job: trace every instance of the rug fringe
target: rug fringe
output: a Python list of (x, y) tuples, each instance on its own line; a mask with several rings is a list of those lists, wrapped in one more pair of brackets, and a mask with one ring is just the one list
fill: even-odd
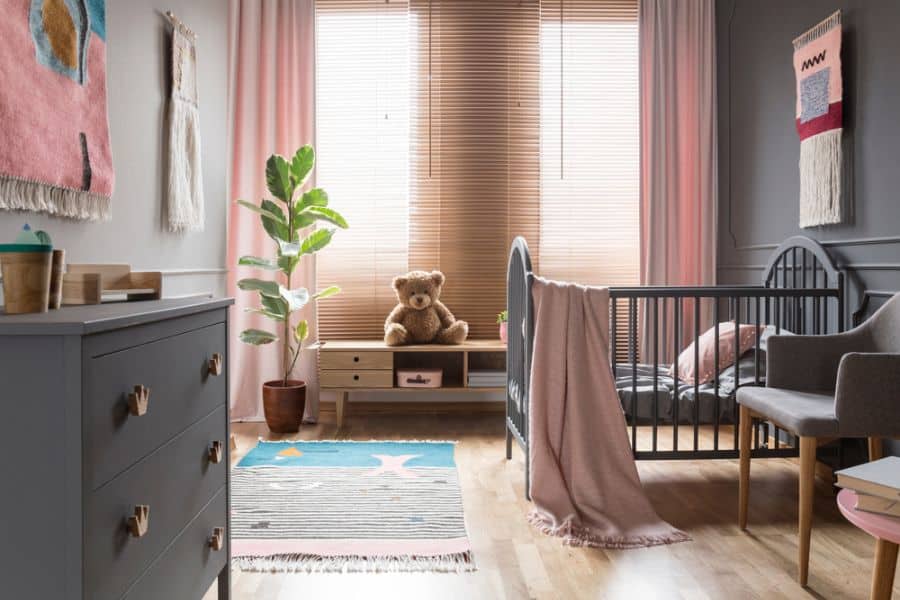
[(681, 531), (673, 528), (673, 533), (667, 535), (653, 536), (616, 537), (612, 536), (600, 536), (585, 528), (574, 525), (570, 519), (558, 526), (552, 526), (538, 511), (533, 511), (526, 516), (528, 521), (543, 534), (562, 538), (565, 545), (580, 547), (594, 547), (608, 549), (633, 549), (691, 541), (692, 537)]
[(243, 571), (252, 572), (325, 573), (388, 573), (411, 572), (456, 573), (471, 572), (477, 570), (471, 550), (467, 552), (433, 556), (377, 556), (373, 557), (359, 556), (328, 556), (305, 554), (262, 556), (245, 556), (233, 558), (232, 564)]
[(111, 198), (81, 190), (59, 187), (8, 175), (0, 174), (0, 209), (39, 212), (80, 220), (99, 221), (108, 221), (110, 217)]

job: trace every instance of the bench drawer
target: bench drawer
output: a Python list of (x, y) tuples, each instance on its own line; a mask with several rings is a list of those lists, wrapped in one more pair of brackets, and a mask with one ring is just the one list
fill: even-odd
[(209, 539), (214, 528), (225, 526), (226, 502), (226, 492), (224, 487), (178, 537), (172, 545), (133, 586), (125, 596), (125, 600), (198, 599), (203, 597), (216, 577), (227, 563), (228, 553), (228, 543), (220, 550), (216, 551), (209, 547)]
[[(86, 597), (96, 600), (118, 600), (128, 588), (150, 565), (226, 483), (227, 455), (227, 408), (222, 406), (155, 452), (88, 496), (85, 509), (84, 558)], [(128, 520), (139, 504), (149, 506), (148, 528), (143, 536), (134, 538), (129, 530)], [(221, 445), (222, 453), (218, 463), (211, 461), (209, 450), (214, 441)], [(222, 509), (218, 526), (225, 526), (226, 513)]]
[(389, 370), (393, 368), (393, 354), (389, 352), (377, 352), (321, 351), (319, 358), (319, 365), (322, 370)]
[[(86, 359), (84, 378), (84, 426), (86, 480), (91, 489), (96, 489), (200, 419), (225, 403), (227, 398), (225, 371), (227, 342), (225, 323), (220, 323), (123, 350)], [(128, 396), (139, 384), (150, 391), (146, 412), (138, 417), (130, 413)], [(209, 369), (209, 362), (215, 353), (222, 357), (222, 365), (217, 376)]]
[(320, 384), (322, 388), (389, 388), (393, 387), (393, 370), (332, 370), (330, 371), (322, 371), (320, 375)]

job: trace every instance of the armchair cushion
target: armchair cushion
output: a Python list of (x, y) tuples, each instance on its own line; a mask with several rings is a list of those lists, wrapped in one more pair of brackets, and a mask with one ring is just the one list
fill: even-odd
[(773, 336), (768, 339), (766, 360), (767, 387), (805, 391), (831, 391), (835, 389), (838, 366), (844, 354), (852, 352), (866, 352), (871, 350), (872, 342), (867, 330), (858, 328), (848, 332), (830, 335), (809, 336), (807, 335)]
[(831, 394), (799, 391), (778, 388), (745, 386), (737, 391), (737, 402), (756, 413), (771, 419), (779, 425), (798, 435), (815, 437), (836, 435), (838, 431), (838, 421), (835, 414), (834, 398)]
[(887, 436), (894, 437), (900, 435), (900, 354), (892, 353), (848, 353), (841, 361), (838, 372), (835, 400), (835, 411), (840, 424), (840, 434), (847, 436)]

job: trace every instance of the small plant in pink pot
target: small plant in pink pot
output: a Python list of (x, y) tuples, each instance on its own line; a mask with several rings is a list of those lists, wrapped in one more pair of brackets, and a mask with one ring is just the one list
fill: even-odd
[(502, 342), (506, 344), (508, 340), (508, 312), (509, 311), (505, 310), (497, 314), (497, 322), (499, 325), (499, 336)]

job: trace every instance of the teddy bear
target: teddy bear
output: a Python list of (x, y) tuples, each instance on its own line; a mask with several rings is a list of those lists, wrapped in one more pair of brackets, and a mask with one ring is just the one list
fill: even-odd
[(444, 304), (438, 300), (446, 277), (439, 271), (411, 271), (405, 275), (394, 278), (393, 284), (399, 303), (392, 311), (385, 321), (385, 343), (390, 346), (419, 343), (460, 344), (466, 339), (468, 332), (468, 324), (464, 321), (458, 321)]

